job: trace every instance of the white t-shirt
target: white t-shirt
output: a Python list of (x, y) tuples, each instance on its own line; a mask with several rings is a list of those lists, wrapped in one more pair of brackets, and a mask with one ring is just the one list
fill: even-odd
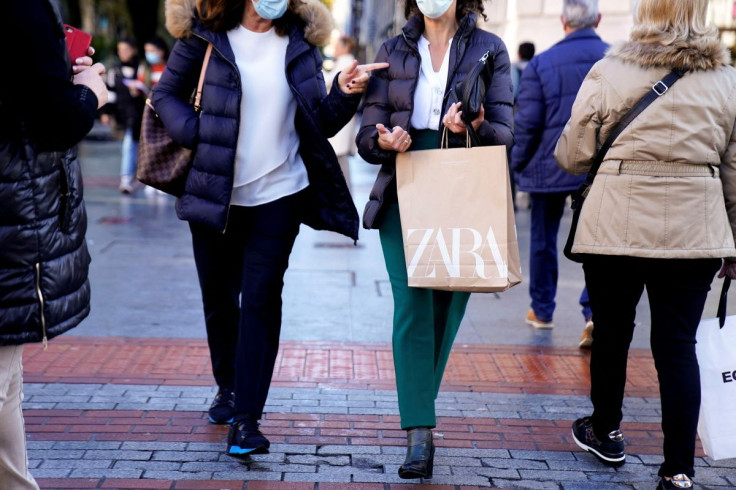
[(301, 191), (309, 185), (307, 172), (299, 152), (299, 138), (295, 126), (296, 102), (286, 79), (285, 58), (289, 38), (278, 36), (273, 28), (263, 33), (253, 32), (240, 25), (226, 34), (234, 52), (243, 90), (240, 108), (240, 123), (235, 160), (234, 182), (231, 205), (254, 206), (267, 203)]
[(418, 42), (418, 48), (421, 59), (421, 69), (414, 96), (414, 103), (410, 126), (414, 129), (425, 129), (438, 130), (442, 116), (444, 94), (447, 82), (449, 67), (449, 56), (452, 42), (451, 38), (439, 71), (435, 72), (433, 68), (429, 48), (430, 42), (422, 35)]

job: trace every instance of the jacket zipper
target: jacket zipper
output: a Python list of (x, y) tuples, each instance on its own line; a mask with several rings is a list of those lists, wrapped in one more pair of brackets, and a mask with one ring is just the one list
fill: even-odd
[[(193, 32), (192, 35), (213, 46), (213, 50), (227, 63), (233, 68), (237, 76), (239, 93), (239, 102), (238, 106), (240, 107), (242, 90), (242, 82), (239, 71), (235, 63), (231, 62), (213, 43), (202, 36)], [(224, 235), (226, 232), (228, 227), (230, 214), (230, 201), (232, 200), (233, 188), (230, 191), (230, 198), (227, 205), (226, 220), (224, 227), (220, 232)], [(237, 147), (237, 139), (238, 135), (236, 135), (236, 149)]]
[(39, 303), (40, 312), (40, 316), (42, 331), (42, 338), (43, 350), (47, 350), (48, 344), (45, 315), (44, 311), (45, 307), (45, 303), (41, 287), (41, 278), (40, 263), (35, 263), (36, 283), (36, 291)]

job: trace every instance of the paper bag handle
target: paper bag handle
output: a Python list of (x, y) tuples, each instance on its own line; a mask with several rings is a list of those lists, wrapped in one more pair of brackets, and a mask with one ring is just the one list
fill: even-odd
[(724, 280), (720, 297), (717, 313), (719, 321), (720, 328), (724, 328), (726, 318), (727, 302), (727, 295), (731, 282), (731, 278), (727, 275)]
[[(449, 139), (448, 130), (447, 126), (443, 126), (442, 138), (441, 145), (441, 149), (449, 149)], [(470, 136), (468, 131), (466, 131), (466, 149), (472, 148)]]

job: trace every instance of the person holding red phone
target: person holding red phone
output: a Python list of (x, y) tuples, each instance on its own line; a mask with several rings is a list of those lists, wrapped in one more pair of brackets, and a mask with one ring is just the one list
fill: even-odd
[(13, 68), (13, 75), (0, 77), (0, 211), (0, 488), (39, 489), (28, 470), (22, 409), (22, 346), (30, 342), (47, 342), (77, 325), (89, 312), (90, 291), (87, 277), (90, 259), (85, 240), (86, 218), (82, 194), (81, 170), (76, 158), (75, 146), (92, 127), (97, 109), (107, 102), (107, 91), (101, 76), (106, 69), (100, 64), (92, 64), (92, 49), (70, 61), (60, 15), (51, 0), (9, 0), (3, 3), (5, 26), (0, 32), (0, 42), (5, 46), (23, 46), (6, 51), (6, 65)]

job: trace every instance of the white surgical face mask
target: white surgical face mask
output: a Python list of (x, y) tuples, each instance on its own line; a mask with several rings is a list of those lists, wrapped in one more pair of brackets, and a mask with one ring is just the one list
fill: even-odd
[(153, 65), (161, 63), (161, 57), (158, 53), (146, 52), (145, 57), (148, 62), (148, 63)]
[(252, 3), (257, 14), (264, 19), (274, 20), (283, 16), (287, 10), (288, 0), (260, 0), (257, 2), (252, 0)]
[(422, 14), (429, 18), (435, 19), (443, 15), (449, 9), (453, 2), (453, 0), (417, 0), (417, 5)]

